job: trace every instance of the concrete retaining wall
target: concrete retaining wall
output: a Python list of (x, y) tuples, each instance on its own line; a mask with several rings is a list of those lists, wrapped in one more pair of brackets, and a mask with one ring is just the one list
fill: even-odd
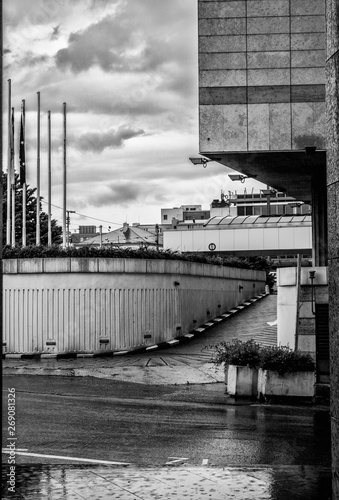
[(3, 299), (4, 303), (4, 338), (7, 352), (30, 352), (39, 351), (52, 352), (85, 351), (94, 352), (101, 349), (122, 350), (151, 345), (181, 336), (205, 322), (263, 291), (265, 287), (265, 272), (186, 262), (162, 260), (71, 258), (67, 259), (16, 259), (3, 261), (4, 281)]

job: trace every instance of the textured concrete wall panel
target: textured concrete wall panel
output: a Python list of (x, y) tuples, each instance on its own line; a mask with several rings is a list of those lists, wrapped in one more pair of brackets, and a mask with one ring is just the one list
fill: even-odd
[(287, 150), (291, 149), (291, 108), (290, 104), (279, 103), (275, 104), (269, 104), (269, 150)]
[(291, 87), (291, 102), (325, 102), (325, 84), (320, 84), (318, 85), (299, 85)]
[(331, 229), (331, 236), (328, 240), (328, 253), (330, 259), (339, 259), (339, 182), (336, 182), (328, 186), (328, 225)]
[(252, 104), (248, 106), (248, 146), (250, 150), (269, 150), (269, 104)]
[(269, 85), (271, 86), (288, 84), (290, 81), (290, 68), (283, 68), (281, 69), (272, 69), (268, 71), (264, 69), (252, 69), (248, 70), (248, 86), (264, 86)]
[(274, 16), (289, 16), (289, 0), (273, 0), (275, 1), (267, 0), (248, 0), (247, 5), (247, 13), (248, 17)]
[(246, 0), (239, 1), (229, 2), (199, 1), (198, 6), (199, 18), (228, 18), (232, 17), (237, 18), (246, 16)]
[(276, 68), (290, 68), (290, 51), (274, 51), (272, 52), (256, 52), (248, 53), (247, 58), (247, 64), (249, 69), (254, 69), (267, 68), (271, 69)]
[(248, 87), (248, 104), (273, 103), (279, 102), (282, 103), (286, 103), (290, 102), (290, 88), (288, 85), (274, 86), (270, 86), (264, 86)]
[(291, 33), (300, 33), (305, 32), (309, 33), (322, 32), (326, 32), (325, 20), (325, 16), (317, 16), (314, 15), (310, 16), (291, 16)]
[(298, 349), (303, 352), (315, 355), (316, 351), (316, 337), (314, 333), (314, 335), (310, 335), (300, 334), (298, 338)]
[(237, 52), (238, 53), (201, 53), (199, 56), (199, 66), (200, 70), (215, 69), (246, 69), (246, 54)]
[(298, 34), (291, 34), (291, 50), (310, 50), (325, 49), (325, 41), (326, 43), (325, 33), (302, 33)]
[(228, 151), (245, 150), (247, 146), (247, 109), (246, 105), (219, 105), (217, 106), (200, 106), (200, 139), (202, 148), (217, 150), (223, 149)]
[(292, 85), (307, 85), (310, 81), (314, 84), (325, 84), (325, 73), (323, 68), (295, 68), (291, 70), (291, 81)]
[(256, 18), (248, 18), (247, 23), (247, 32), (249, 35), (254, 34), (267, 34), (271, 33), (275, 34), (284, 33), (289, 33), (290, 29), (290, 21), (289, 17), (260, 17)]
[(305, 51), (291, 51), (291, 64), (292, 68), (295, 67), (310, 67), (317, 68), (317, 67), (321, 68), (324, 74), (324, 67), (326, 56), (325, 50), (307, 50)]
[(234, 104), (242, 104), (247, 102), (247, 96), (246, 87), (216, 87), (212, 88), (204, 87), (199, 89), (199, 101), (201, 105), (211, 105)]
[(286, 51), (290, 49), (290, 36), (287, 34), (271, 34), (267, 35), (263, 34), (264, 35), (247, 35), (247, 49), (249, 52), (254, 51)]
[(233, 18), (223, 19), (217, 18), (219, 19), (200, 19), (198, 28), (200, 36), (205, 35), (237, 35), (246, 34), (246, 18)]
[(307, 146), (315, 146), (319, 149), (325, 149), (325, 103), (292, 103), (292, 134), (293, 148), (298, 149), (303, 149)]
[(222, 106), (206, 106), (202, 105), (199, 107), (200, 137), (200, 149), (205, 151), (212, 150), (217, 151), (221, 149), (223, 141), (223, 117)]
[[(327, 184), (329, 186), (335, 182), (339, 182), (339, 104), (338, 100), (339, 90), (339, 60), (338, 55), (330, 57), (326, 66), (326, 73), (327, 83), (326, 87), (327, 101), (327, 139), (328, 148), (327, 153)], [(334, 50), (336, 46), (329, 43), (329, 49)]]
[(229, 36), (199, 36), (199, 52), (244, 52), (246, 49), (246, 35), (231, 35)]
[(247, 149), (247, 109), (246, 105), (230, 105), (228, 106), (223, 106), (224, 125), (223, 132), (223, 147), (225, 151), (234, 151)]
[(200, 71), (200, 87), (211, 87), (226, 86), (230, 87), (233, 86), (237, 87), (246, 85), (246, 70), (210, 70), (206, 71)]
[(301, 15), (324, 15), (325, 13), (325, 0), (291, 0), (291, 14), (296, 16)]

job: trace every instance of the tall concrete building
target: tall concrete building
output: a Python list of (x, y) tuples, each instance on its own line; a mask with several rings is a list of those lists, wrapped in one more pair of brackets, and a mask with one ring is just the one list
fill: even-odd
[(249, 176), (255, 176), (261, 181), (296, 198), (313, 205), (314, 219), (314, 257), (316, 265), (325, 265), (327, 258), (326, 229), (326, 187), (325, 64), (326, 27), (325, 20), (325, 0), (233, 0), (221, 1), (199, 0), (199, 85), (200, 153)]
[[(339, 69), (338, 35), (339, 8), (337, 0), (198, 0), (199, 24), (199, 80), (200, 154), (228, 166), (248, 176), (256, 176), (258, 180), (278, 190), (312, 205), (312, 246), (313, 266), (324, 276), (323, 269), (328, 263), (330, 351), (331, 356), (331, 403), (333, 478), (333, 498), (339, 498), (339, 285), (339, 223), (339, 114), (338, 91)], [(316, 330), (316, 317), (308, 317), (308, 330)]]

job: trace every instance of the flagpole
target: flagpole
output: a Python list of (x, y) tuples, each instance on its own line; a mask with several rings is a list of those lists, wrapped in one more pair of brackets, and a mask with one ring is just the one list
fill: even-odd
[(67, 245), (66, 234), (66, 208), (67, 210), (66, 203), (66, 184), (67, 180), (66, 171), (66, 103), (63, 103), (64, 130), (63, 147), (63, 246), (65, 249)]
[[(22, 181), (22, 216), (23, 220), (22, 231), (22, 246), (26, 246), (26, 202), (27, 204), (26, 197), (26, 174), (25, 151), (25, 101), (23, 98), (22, 103), (22, 135), (21, 140), (24, 143), (20, 145), (20, 152), (23, 152), (23, 158), (21, 155), (20, 170), (20, 174), (22, 174), (22, 168), (24, 168), (23, 176)], [(24, 163), (24, 165), (21, 164), (22, 160)]]
[(51, 111), (48, 111), (48, 246), (52, 246), (52, 239), (51, 218)]
[(37, 92), (37, 102), (38, 106), (37, 115), (37, 203), (36, 224), (36, 245), (40, 245), (40, 92)]
[(11, 78), (8, 81), (8, 157), (7, 180), (7, 212), (6, 235), (6, 244), (9, 245), (11, 244), (11, 137), (12, 131), (11, 133), (12, 128), (11, 123)]
[(12, 196), (12, 235), (11, 239), (12, 247), (16, 246), (15, 245), (15, 199), (16, 195), (15, 176), (15, 165), (14, 161), (15, 159), (14, 126), (14, 107), (12, 107), (12, 135), (11, 158), (11, 168)]

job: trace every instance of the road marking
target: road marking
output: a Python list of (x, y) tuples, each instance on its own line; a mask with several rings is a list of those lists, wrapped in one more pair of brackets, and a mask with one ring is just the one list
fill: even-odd
[(202, 332), (205, 331), (205, 328), (198, 328), (194, 331), (198, 332)]
[(212, 321), (218, 322), (222, 321), (222, 318), (216, 318)]
[(210, 322), (208, 322), (204, 324), (206, 325), (204, 326), (213, 326), (214, 323)]
[[(53, 455), (49, 455), (33, 453), (29, 453), (18, 451), (16, 449), (15, 453), (18, 455), (47, 458), (73, 461), (77, 461), (91, 463), (96, 463), (114, 465), (118, 465), (127, 466), (131, 464), (129, 463), (122, 462), (108, 461), (93, 459), (88, 459), (75, 457), (61, 456)], [(4, 450), (3, 448), (2, 452), (5, 453), (10, 453), (10, 450)]]
[(208, 465), (208, 459), (203, 459), (202, 461), (202, 465)]
[(175, 339), (173, 340), (169, 341), (166, 343), (171, 345), (179, 343), (179, 340)]
[[(15, 452), (19, 451), (23, 452), (24, 451), (28, 451), (28, 449), (15, 448)], [(8, 450), (6, 449), (2, 449), (3, 454), (4, 453), (8, 452)]]
[(146, 351), (151, 351), (153, 349), (158, 349), (159, 345), (158, 347), (158, 344), (154, 344), (156, 345), (151, 345), (150, 347), (146, 347)]
[(185, 334), (184, 337), (189, 338), (195, 337), (194, 336), (194, 334)]
[(122, 355), (127, 353), (130, 352), (126, 350), (124, 351), (119, 351), (113, 352), (113, 356)]
[(169, 456), (170, 461), (166, 462), (165, 465), (170, 465), (184, 461), (189, 460), (189, 458), (170, 457)]

